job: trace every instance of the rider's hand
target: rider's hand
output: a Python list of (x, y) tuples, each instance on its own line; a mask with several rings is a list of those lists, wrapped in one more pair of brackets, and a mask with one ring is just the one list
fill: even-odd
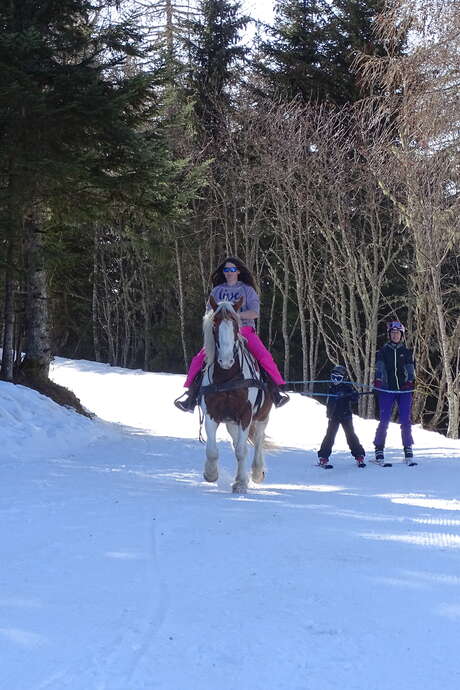
[(373, 383), (373, 387), (377, 389), (383, 388), (382, 387), (382, 380), (378, 379), (375, 379)]

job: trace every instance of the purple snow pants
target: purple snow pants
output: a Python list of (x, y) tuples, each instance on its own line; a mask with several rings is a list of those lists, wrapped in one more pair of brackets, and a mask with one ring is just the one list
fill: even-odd
[(411, 430), (411, 423), (412, 393), (396, 393), (378, 392), (378, 396), (380, 413), (380, 421), (376, 431), (374, 442), (376, 448), (384, 448), (387, 433), (388, 425), (390, 421), (394, 403), (398, 403), (399, 418), (401, 433), (402, 443), (404, 447), (409, 447), (413, 445), (413, 440)]

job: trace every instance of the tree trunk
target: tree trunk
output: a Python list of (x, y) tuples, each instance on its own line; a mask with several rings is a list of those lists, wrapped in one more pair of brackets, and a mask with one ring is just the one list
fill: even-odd
[(290, 339), (288, 329), (288, 302), (290, 286), (289, 261), (287, 248), (285, 243), (283, 240), (283, 253), (284, 275), (284, 283), (282, 293), (282, 332), (284, 347), (284, 364), (283, 371), (284, 379), (288, 382), (290, 374)]
[(94, 354), (96, 362), (102, 362), (101, 349), (98, 328), (99, 328), (98, 307), (98, 291), (97, 287), (98, 283), (98, 275), (99, 271), (98, 266), (98, 245), (99, 237), (98, 228), (96, 227), (94, 231), (93, 263), (93, 275), (92, 298), (92, 324), (93, 342)]
[(8, 183), (8, 210), (6, 234), (7, 247), (4, 296), (4, 319), (3, 342), (1, 373), (1, 378), (8, 381), (12, 381), (14, 376), (14, 354), (15, 304), (15, 295), (17, 290), (16, 259), (16, 252), (20, 227), (21, 212), (17, 202), (19, 181), (18, 176), (14, 174), (15, 170), (14, 161), (10, 159)]
[(454, 391), (448, 390), (447, 394), (448, 408), (448, 419), (447, 438), (459, 439), (460, 410), (460, 402), (459, 395)]
[(7, 267), (5, 273), (4, 315), (4, 323), (3, 344), (1, 374), (2, 379), (8, 381), (13, 381), (14, 349), (14, 306), (16, 287), (16, 280), (14, 276), (13, 261), (14, 263), (14, 246), (13, 241), (11, 238), (8, 243), (7, 262)]
[(49, 377), (49, 369), (51, 358), (51, 351), (48, 327), (48, 311), (47, 274), (45, 264), (44, 240), (46, 236), (41, 226), (39, 212), (33, 208), (26, 216), (24, 221), (26, 242), (26, 289), (27, 293), (26, 302), (26, 354), (21, 366), (21, 375), (34, 382), (46, 381)]
[(459, 395), (452, 372), (452, 347), (447, 336), (445, 311), (442, 300), (440, 270), (439, 266), (432, 266), (430, 271), (432, 279), (433, 294), (438, 322), (439, 338), (443, 368), (447, 387), (448, 421), (447, 437), (455, 439), (459, 438), (460, 402)]
[(272, 349), (274, 337), (274, 329), (273, 325), (275, 317), (276, 299), (276, 290), (274, 286), (272, 291), (270, 309), (269, 324), (268, 331), (268, 335), (267, 342), (268, 350)]
[(188, 358), (185, 334), (185, 322), (184, 299), (182, 268), (180, 258), (179, 245), (177, 239), (175, 239), (175, 251), (177, 272), (179, 305), (180, 329), (183, 352), (185, 368), (188, 369)]

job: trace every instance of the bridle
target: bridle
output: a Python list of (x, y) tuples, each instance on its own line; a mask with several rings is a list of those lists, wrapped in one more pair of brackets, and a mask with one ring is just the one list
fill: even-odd
[[(235, 340), (233, 347), (233, 356), (234, 362), (239, 364), (239, 375), (226, 382), (218, 383), (211, 383), (200, 388), (200, 395), (207, 393), (214, 393), (254, 387), (264, 390), (268, 389), (265, 382), (262, 379), (255, 367), (250, 355), (243, 346), (239, 333), (238, 322), (233, 318), (224, 318), (215, 319), (212, 326), (215, 346), (215, 357), (214, 364), (218, 361), (219, 345), (219, 340), (216, 334), (220, 325), (223, 320), (231, 320), (233, 323)], [(244, 367), (245, 363), (250, 374), (250, 378), (244, 378)]]
[(212, 332), (213, 330), (214, 341), (215, 361), (218, 361), (218, 357), (220, 350), (220, 344), (218, 334), (220, 325), (224, 320), (232, 322), (233, 326), (234, 335), (233, 356), (234, 362), (240, 361), (240, 368), (242, 363), (240, 355), (241, 353), (241, 342), (239, 336), (239, 328), (238, 323), (233, 317), (225, 318), (227, 317), (216, 318), (219, 314), (217, 313), (213, 321)]

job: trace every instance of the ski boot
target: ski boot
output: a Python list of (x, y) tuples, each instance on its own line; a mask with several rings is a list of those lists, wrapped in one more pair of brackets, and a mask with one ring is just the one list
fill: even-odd
[(383, 467), (392, 467), (392, 464), (390, 463), (385, 462), (384, 457), (384, 453), (383, 449), (379, 448), (375, 448), (375, 458), (374, 462), (379, 465)]
[(403, 448), (405, 461), (408, 466), (414, 466), (418, 464), (413, 460), (413, 452), (411, 447), (405, 447)]
[[(175, 406), (182, 411), (187, 412), (193, 412), (196, 405), (196, 398), (191, 395), (190, 391), (186, 391), (185, 393), (174, 401)], [(185, 396), (183, 400), (181, 398)]]
[(324, 469), (331, 469), (333, 468), (333, 464), (329, 464), (329, 459), (327, 458), (319, 458), (318, 462), (318, 466), (322, 467)]
[[(199, 374), (193, 381), (188, 390), (174, 401), (175, 406), (182, 411), (194, 413), (193, 412), (197, 403), (198, 395), (201, 386), (202, 378), (202, 374)], [(183, 400), (180, 399), (186, 396)]]
[(366, 463), (364, 461), (364, 456), (359, 456), (355, 458), (357, 465), (359, 468), (363, 468), (366, 467)]
[(281, 386), (278, 385), (270, 381), (269, 387), (270, 393), (272, 397), (275, 407), (279, 408), (286, 404), (290, 399), (289, 395), (283, 392)]

